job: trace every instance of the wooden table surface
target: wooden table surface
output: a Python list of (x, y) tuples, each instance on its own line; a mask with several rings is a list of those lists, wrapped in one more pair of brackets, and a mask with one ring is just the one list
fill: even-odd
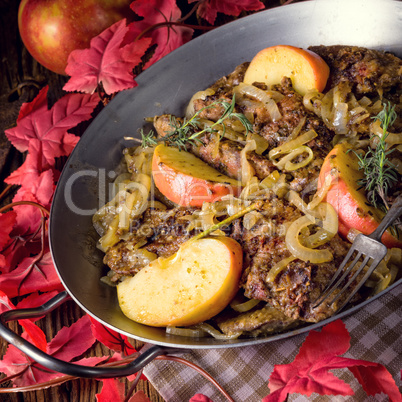
[[(34, 61), (24, 47), (18, 34), (17, 15), (19, 2), (14, 0), (0, 0), (0, 102), (0, 192), (5, 188), (4, 179), (23, 162), (23, 156), (10, 143), (4, 134), (4, 130), (14, 126), (22, 103), (32, 100), (38, 92), (38, 88), (49, 85), (49, 97), (51, 101), (59, 98), (62, 94), (61, 89), (67, 78), (50, 72)], [(95, 400), (95, 394), (100, 392), (102, 383), (98, 381), (85, 379), (77, 379), (49, 389), (33, 392), (0, 394), (0, 400), (13, 402), (30, 401), (78, 401), (82, 402)], [(74, 302), (69, 301), (37, 323), (48, 337), (53, 337), (62, 326), (69, 326), (84, 314)], [(151, 401), (159, 402), (163, 400), (149, 382), (140, 380), (135, 390), (143, 390)], [(109, 353), (108, 349), (98, 343), (87, 356), (100, 356)], [(7, 343), (0, 339), (0, 356), (4, 355), (7, 348)], [(11, 323), (10, 327), (15, 331), (21, 331), (21, 327), (15, 323)], [(12, 191), (7, 198), (1, 201), (3, 205), (11, 201), (13, 195)], [(142, 346), (141, 342), (133, 341), (137, 350)], [(0, 387), (8, 387), (11, 385), (6, 383)], [(131, 384), (126, 381), (128, 391)]]

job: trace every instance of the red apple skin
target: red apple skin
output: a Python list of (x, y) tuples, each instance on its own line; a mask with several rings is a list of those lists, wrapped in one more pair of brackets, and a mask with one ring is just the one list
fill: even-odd
[(76, 49), (88, 48), (91, 39), (116, 22), (124, 18), (131, 22), (134, 14), (129, 7), (132, 0), (22, 0), (19, 7), (18, 16), (18, 22), (20, 35), (24, 44), (33, 58), (48, 69), (56, 73), (64, 75), (68, 57), (71, 52)]

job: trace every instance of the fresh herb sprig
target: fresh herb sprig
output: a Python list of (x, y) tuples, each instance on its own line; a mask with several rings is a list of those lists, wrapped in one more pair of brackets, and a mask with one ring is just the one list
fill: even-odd
[[(162, 137), (157, 138), (152, 130), (146, 134), (141, 129), (141, 144), (143, 148), (153, 146), (160, 142), (164, 142), (166, 145), (179, 147), (179, 149), (183, 149), (188, 145), (195, 145), (198, 143), (202, 143), (201, 136), (206, 133), (213, 133), (219, 131), (218, 127), (222, 130), (222, 134), (219, 140), (224, 136), (226, 128), (224, 122), (226, 119), (237, 118), (245, 128), (247, 134), (253, 129), (252, 125), (245, 115), (241, 113), (234, 112), (235, 106), (235, 96), (233, 96), (231, 103), (223, 99), (218, 99), (209, 105), (205, 106), (198, 111), (190, 118), (186, 119), (180, 124), (173, 115), (170, 118), (170, 123), (172, 130)], [(199, 131), (199, 123), (200, 125), (199, 115), (207, 109), (214, 107), (219, 105), (222, 106), (224, 110), (218, 120), (211, 125)]]
[(367, 199), (375, 208), (379, 208), (385, 211), (389, 208), (387, 201), (388, 192), (394, 182), (398, 182), (398, 173), (394, 165), (387, 157), (394, 149), (388, 149), (386, 141), (388, 134), (388, 128), (393, 125), (397, 117), (395, 110), (395, 105), (393, 106), (389, 103), (384, 103), (383, 110), (373, 119), (381, 121), (383, 132), (381, 136), (377, 136), (379, 139), (375, 149), (371, 148), (366, 152), (364, 156), (355, 153), (359, 160), (359, 169), (364, 171), (364, 178), (358, 181), (359, 185), (366, 190)]

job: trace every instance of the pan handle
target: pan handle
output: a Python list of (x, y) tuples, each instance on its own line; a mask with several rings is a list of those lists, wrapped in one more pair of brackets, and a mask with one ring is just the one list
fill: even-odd
[(23, 352), (38, 363), (45, 367), (54, 371), (77, 377), (102, 379), (107, 378), (124, 377), (137, 372), (158, 356), (174, 353), (183, 353), (184, 349), (173, 348), (154, 345), (148, 349), (133, 361), (125, 365), (114, 367), (98, 367), (84, 366), (60, 360), (49, 355), (44, 352), (9, 329), (5, 324), (6, 322), (21, 319), (39, 317), (53, 310), (70, 298), (67, 292), (63, 291), (47, 302), (43, 305), (36, 308), (21, 309), (6, 311), (0, 315), (0, 336), (8, 342)]

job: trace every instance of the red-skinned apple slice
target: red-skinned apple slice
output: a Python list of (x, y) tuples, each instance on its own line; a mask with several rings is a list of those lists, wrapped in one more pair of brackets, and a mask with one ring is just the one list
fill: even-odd
[[(383, 212), (369, 205), (363, 189), (359, 189), (358, 181), (363, 177), (363, 173), (358, 167), (358, 160), (353, 152), (347, 152), (351, 148), (345, 143), (340, 143), (335, 146), (325, 159), (320, 172), (318, 188), (322, 187), (327, 176), (331, 174), (332, 168), (337, 175), (329, 189), (325, 199), (329, 203), (333, 206), (338, 215), (339, 223), (339, 233), (344, 237), (346, 237), (350, 229), (354, 228), (365, 234), (370, 234), (377, 228), (384, 214)], [(402, 248), (402, 241), (396, 238), (387, 230), (382, 237), (382, 242), (389, 248), (395, 247)]]
[(326, 85), (330, 71), (328, 66), (324, 60), (314, 52), (293, 46), (285, 45), (278, 45), (263, 49), (254, 56), (245, 74), (244, 81), (247, 85), (256, 82), (260, 82), (265, 83), (269, 86), (279, 84), (283, 77), (288, 77), (292, 80), (293, 86), (297, 92), (303, 95), (310, 90), (315, 90), (322, 92)]
[(171, 201), (180, 206), (201, 206), (205, 202), (214, 202), (219, 200), (224, 196), (230, 194), (239, 195), (242, 189), (241, 184), (236, 180), (224, 175), (189, 152), (160, 144), (155, 149), (152, 162), (152, 173), (154, 182), (159, 191)]

